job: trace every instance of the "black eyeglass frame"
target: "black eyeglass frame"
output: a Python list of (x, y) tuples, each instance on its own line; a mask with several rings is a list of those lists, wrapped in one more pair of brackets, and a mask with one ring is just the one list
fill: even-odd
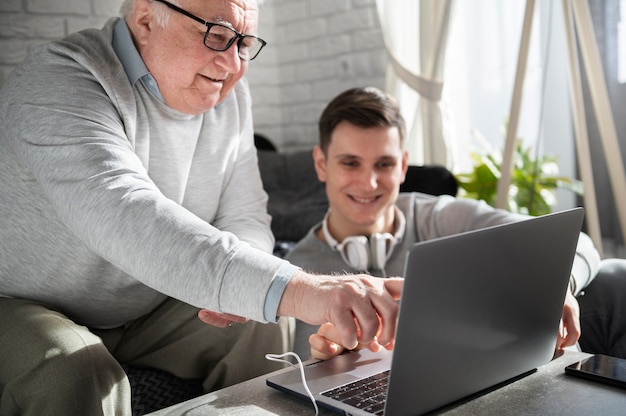
[[(267, 43), (266, 41), (256, 36), (243, 34), (238, 32), (231, 27), (220, 23), (214, 23), (206, 21), (169, 2), (165, 0), (153, 0), (162, 3), (169, 7), (169, 8), (182, 14), (206, 26), (207, 30), (204, 36), (204, 46), (213, 51), (222, 52), (228, 50), (236, 40), (237, 41), (238, 55), (240, 59), (250, 61), (257, 57), (260, 52)], [(220, 49), (208, 46), (206, 42), (210, 29), (214, 26), (220, 26), (233, 32), (234, 36), (229, 40), (224, 48)], [(243, 41), (247, 38), (252, 38), (259, 42), (261, 46), (258, 49), (255, 54), (248, 57), (241, 56), (241, 53), (240, 53)]]

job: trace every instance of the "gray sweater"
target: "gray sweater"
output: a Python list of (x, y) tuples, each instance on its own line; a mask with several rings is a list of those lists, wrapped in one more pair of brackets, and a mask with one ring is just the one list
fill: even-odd
[[(402, 276), (405, 263), (405, 254), (414, 243), (451, 235), (495, 225), (522, 220), (528, 217), (502, 210), (494, 209), (482, 201), (451, 197), (446, 195), (439, 197), (418, 193), (401, 193), (395, 205), (404, 213), (406, 220), (406, 228), (403, 239), (393, 250), (384, 270), (368, 270), (367, 272), (376, 276)], [(312, 228), (302, 240), (287, 254), (286, 259), (308, 271), (320, 273), (354, 273), (358, 271), (351, 268), (342, 260), (341, 255), (316, 237), (315, 232), (322, 226), (318, 224)], [(599, 271), (600, 257), (588, 235), (581, 232), (571, 273), (576, 281), (577, 293), (588, 285)]]
[(273, 243), (254, 145), (250, 98), (246, 80), (239, 82), (226, 100), (203, 115), (191, 116), (173, 110), (154, 97), (140, 82), (131, 85), (111, 44), (113, 27), (118, 19), (111, 19), (102, 30), (86, 30), (35, 50), (6, 82), (0, 94), (0, 296), (33, 299), (60, 310), (79, 323), (102, 328), (117, 326), (147, 313), (169, 295), (196, 306), (264, 321), (264, 303), (273, 277), (286, 262), (270, 254)]
[[(482, 201), (444, 196), (439, 197), (418, 193), (401, 193), (395, 205), (404, 213), (406, 220), (406, 227), (402, 241), (395, 246), (385, 266), (385, 270), (368, 270), (367, 272), (376, 276), (403, 276), (406, 253), (414, 243), (500, 224), (521, 220), (527, 217), (492, 208)], [(341, 255), (327, 244), (318, 239), (315, 233), (321, 225), (317, 224), (307, 234), (286, 256), (288, 260), (308, 271), (322, 273), (353, 273), (357, 271), (348, 266), (342, 259)], [(589, 284), (598, 272), (600, 261), (600, 257), (591, 240), (586, 234), (581, 232), (571, 274), (576, 281), (577, 293)], [(317, 331), (317, 326), (309, 325), (298, 320), (296, 326), (294, 351), (303, 357), (308, 357), (310, 348), (308, 341), (309, 336)], [(455, 259), (440, 259), (444, 261), (452, 261)]]

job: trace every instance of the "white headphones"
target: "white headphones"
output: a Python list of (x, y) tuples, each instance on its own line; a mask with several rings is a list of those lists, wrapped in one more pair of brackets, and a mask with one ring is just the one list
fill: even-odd
[(391, 256), (395, 247), (402, 239), (404, 235), (406, 224), (406, 220), (404, 214), (396, 207), (394, 207), (396, 216), (396, 231), (394, 236), (389, 233), (375, 233), (368, 237), (362, 235), (346, 237), (340, 244), (330, 234), (327, 223), (329, 212), (326, 213), (322, 223), (322, 228), (325, 239), (328, 245), (334, 250), (339, 251), (344, 262), (355, 270), (366, 271), (371, 268), (381, 270), (383, 270), (387, 261)]

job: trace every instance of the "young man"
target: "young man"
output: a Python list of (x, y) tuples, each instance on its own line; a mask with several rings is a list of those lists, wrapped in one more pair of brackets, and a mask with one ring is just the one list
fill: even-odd
[(288, 334), (281, 325), (262, 325), (289, 315), (317, 325), (329, 321), (337, 323), (344, 344), (354, 346), (378, 337), (393, 342), (402, 278), (388, 281), (367, 276), (313, 276), (271, 254), (273, 243), (254, 145), (249, 89), (243, 74), (266, 42), (257, 37), (258, 9), (257, 0), (137, 0), (125, 0), (121, 18), (110, 19), (101, 30), (85, 30), (34, 50), (6, 81), (0, 94), (0, 364), (0, 415), (131, 415), (130, 386), (120, 363), (154, 367), (187, 378), (202, 378), (207, 392), (275, 369), (263, 354), (287, 349)]
[[(325, 183), (330, 208), (323, 221), (311, 229), (286, 257), (306, 270), (324, 273), (342, 273), (365, 272), (378, 276), (401, 276), (404, 268), (404, 253), (416, 242), (523, 219), (523, 216), (492, 208), (483, 202), (446, 196), (437, 197), (416, 193), (399, 194), (399, 188), (405, 177), (408, 157), (404, 144), (405, 125), (397, 105), (393, 98), (374, 88), (356, 88), (343, 92), (331, 101), (321, 115), (319, 123), (320, 144), (313, 151), (314, 164), (319, 180)], [(620, 311), (620, 296), (626, 289), (626, 260), (601, 261), (589, 237), (581, 233), (572, 270), (570, 289), (566, 298), (557, 348), (574, 345), (580, 336), (579, 307), (574, 295), (588, 294), (579, 297), (583, 315), (582, 325), (585, 330), (580, 341), (586, 351), (626, 355), (626, 339)], [(324, 325), (319, 333), (310, 337), (311, 351), (316, 358), (328, 358), (342, 351), (343, 347), (338, 341), (332, 325)], [(304, 356), (309, 356), (309, 336), (315, 333), (317, 327), (297, 322), (295, 351)], [(375, 342), (369, 347), (377, 350), (380, 346)]]

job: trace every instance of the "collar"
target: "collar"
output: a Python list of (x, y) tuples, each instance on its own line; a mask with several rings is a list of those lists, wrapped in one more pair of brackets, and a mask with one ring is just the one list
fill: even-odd
[(136, 82), (140, 80), (145, 87), (157, 98), (162, 102), (164, 102), (155, 79), (150, 73), (134, 44), (130, 31), (123, 17), (115, 25), (113, 33), (112, 46), (121, 63), (128, 78), (132, 85), (135, 86)]

